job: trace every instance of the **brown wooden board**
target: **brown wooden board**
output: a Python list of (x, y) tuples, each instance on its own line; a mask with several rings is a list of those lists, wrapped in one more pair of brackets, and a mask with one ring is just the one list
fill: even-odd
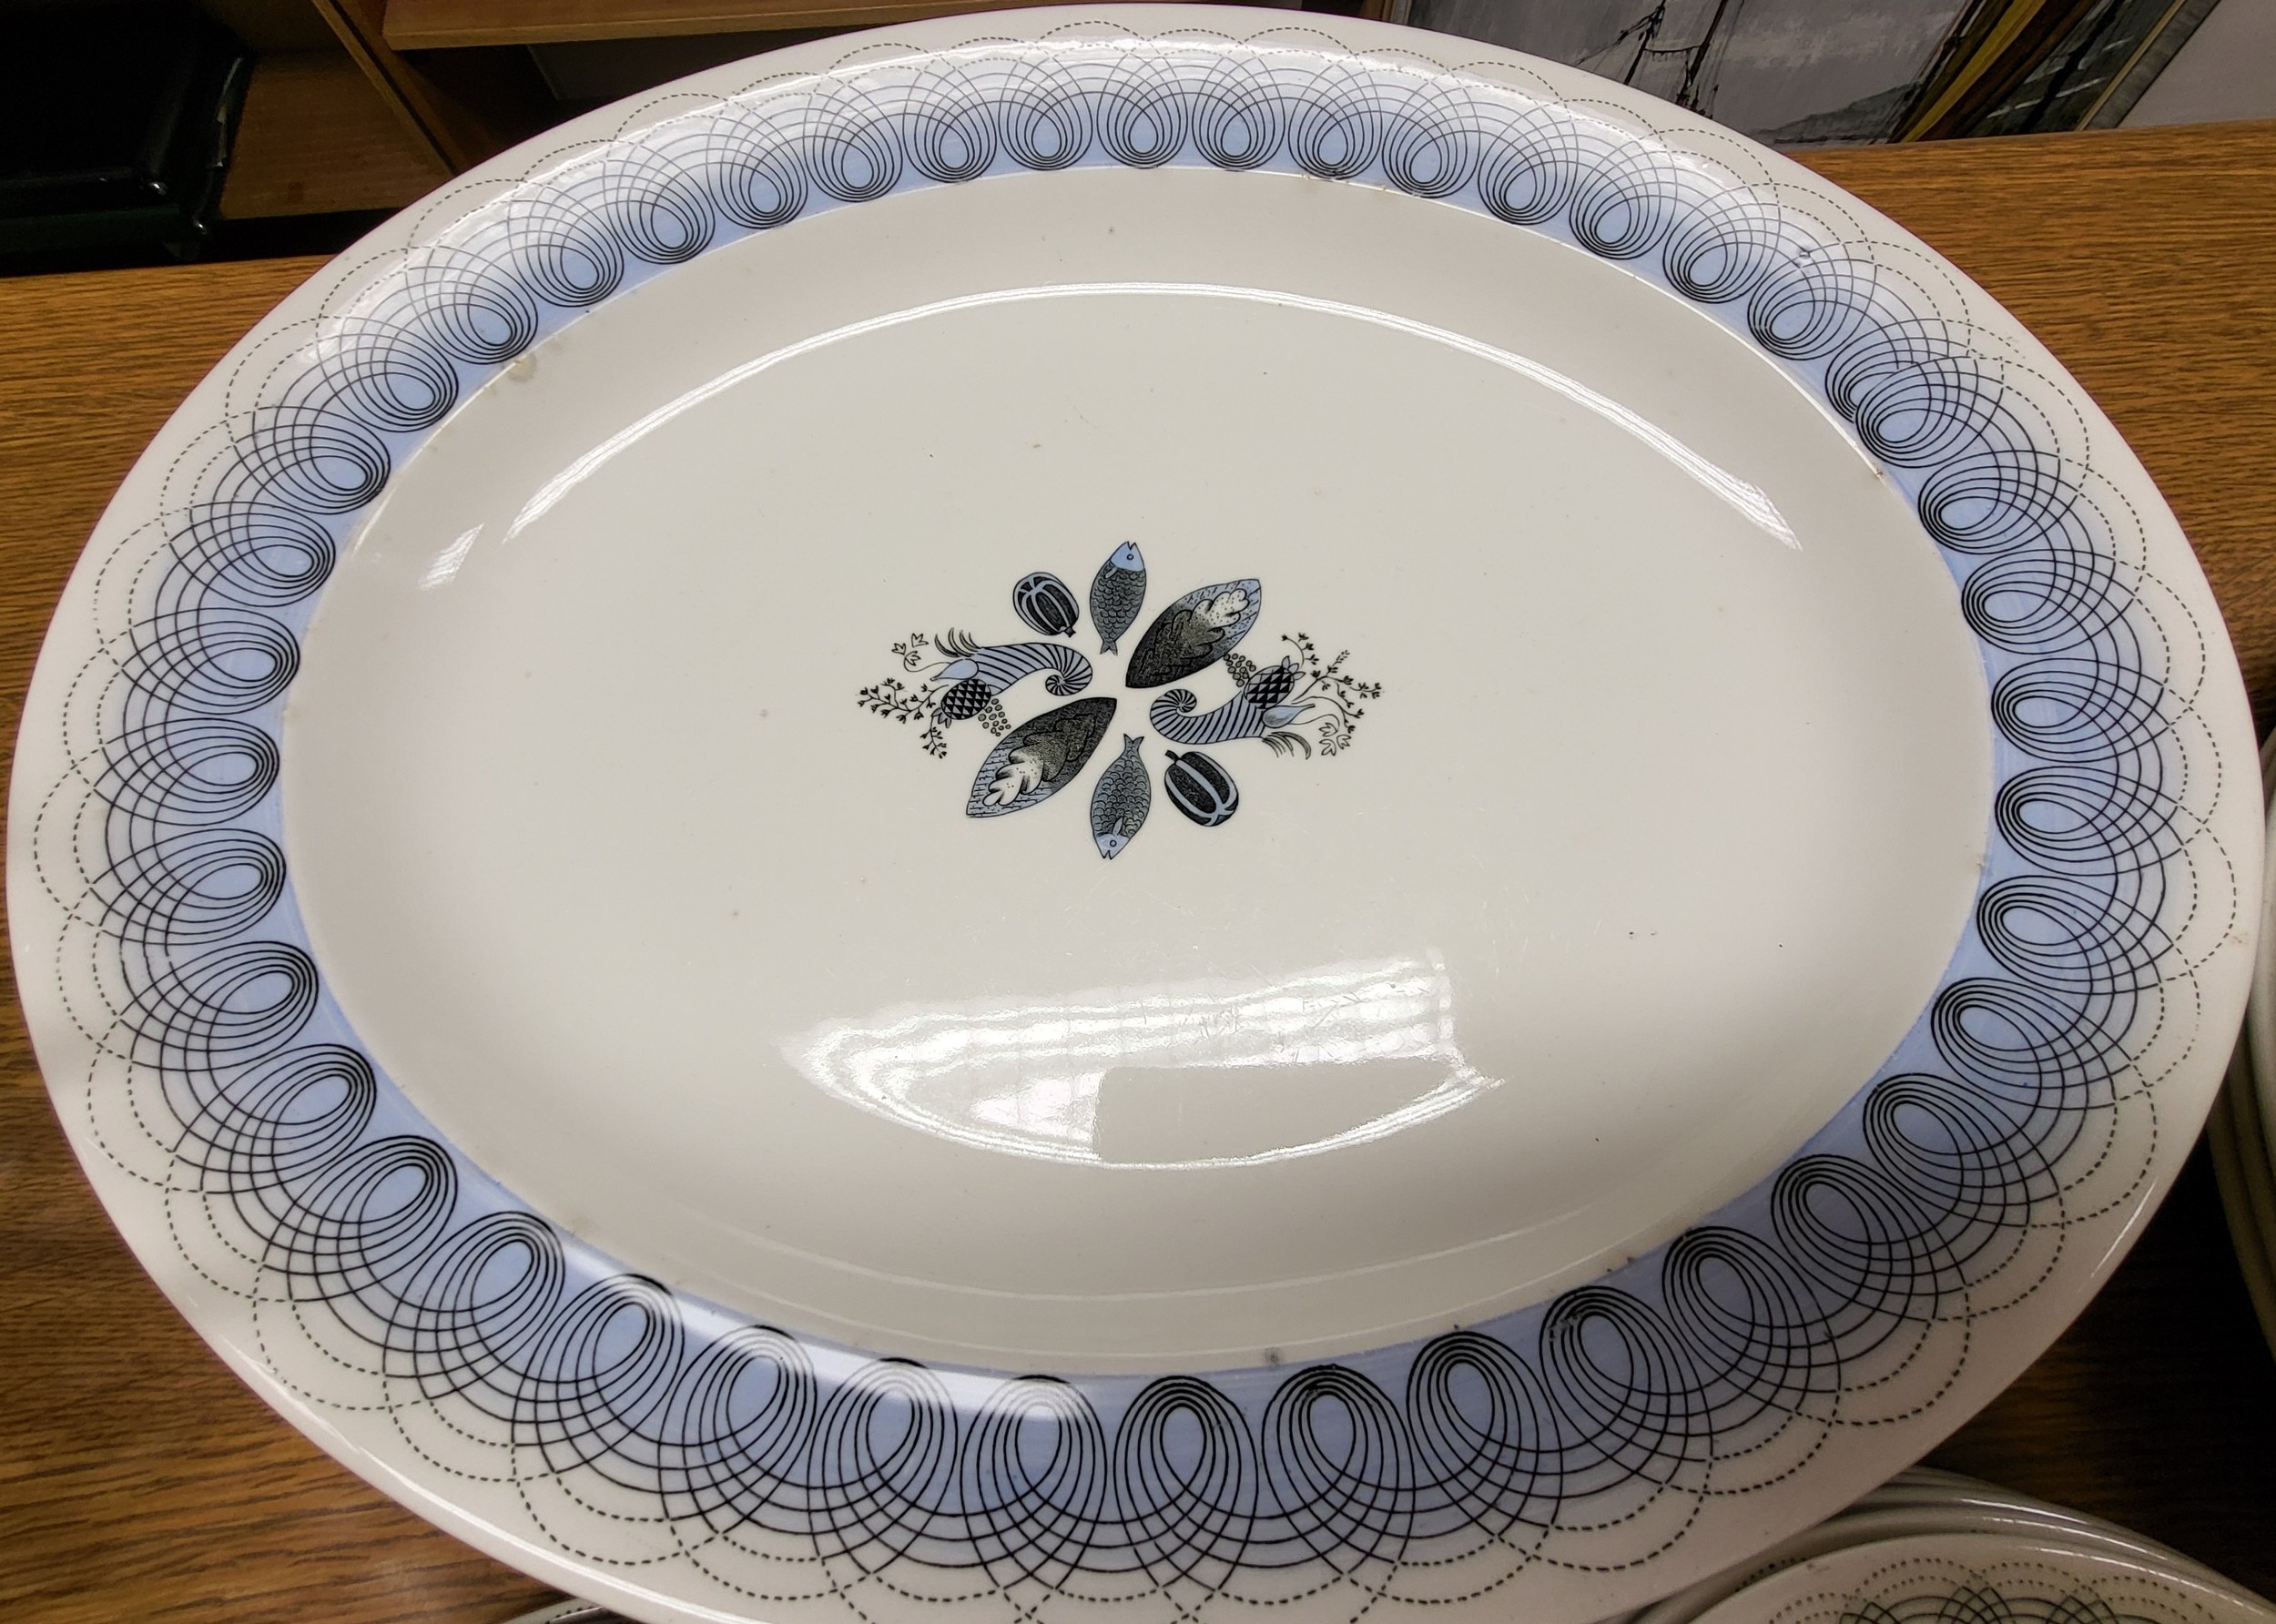
[(235, 138), (220, 207), (229, 219), (400, 208), (423, 196), (450, 177), (429, 147), (408, 132), (396, 114), (343, 49), (334, 48), (268, 55), (256, 61)]

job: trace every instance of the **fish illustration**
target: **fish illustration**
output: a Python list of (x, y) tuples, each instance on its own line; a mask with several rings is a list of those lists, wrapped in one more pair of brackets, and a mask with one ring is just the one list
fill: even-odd
[(1143, 736), (1127, 736), (1121, 754), (1103, 770), (1093, 790), (1089, 809), (1092, 837), (1102, 858), (1113, 860), (1142, 829), (1151, 809), (1152, 787), (1149, 773), (1140, 756)]
[(1167, 752), (1163, 783), (1166, 796), (1183, 815), (1204, 828), (1218, 826), (1228, 820), (1238, 808), (1239, 792), (1230, 774), (1212, 757), (1198, 752)]
[(1013, 605), (1020, 619), (1032, 630), (1045, 636), (1071, 636), (1079, 619), (1079, 607), (1072, 592), (1058, 576), (1048, 572), (1035, 572), (1021, 578), (1013, 588)]
[(1245, 738), (1257, 738), (1300, 723), (1313, 707), (1309, 701), (1288, 702), (1298, 677), (1293, 657), (1285, 657), (1275, 665), (1256, 669), (1235, 696), (1212, 711), (1194, 716), (1198, 701), (1190, 690), (1175, 687), (1153, 700), (1148, 716), (1154, 729), (1173, 743), (1186, 745), (1214, 745)]
[(977, 817), (999, 816), (1034, 806), (1052, 796), (1080, 774), (1100, 744), (1115, 712), (1117, 702), (1109, 696), (1077, 699), (1006, 732), (980, 766), (968, 798), (967, 816)]
[(1161, 687), (1207, 667), (1231, 651), (1252, 630), (1262, 606), (1262, 584), (1254, 578), (1204, 586), (1181, 597), (1157, 615), (1129, 658), (1124, 679), (1133, 688)]
[(1126, 542), (1117, 548), (1100, 567), (1090, 588), (1090, 609), (1093, 624), (1102, 639), (1101, 653), (1117, 653), (1118, 639), (1134, 624), (1144, 599), (1147, 580), (1146, 568), (1141, 550), (1134, 542)]

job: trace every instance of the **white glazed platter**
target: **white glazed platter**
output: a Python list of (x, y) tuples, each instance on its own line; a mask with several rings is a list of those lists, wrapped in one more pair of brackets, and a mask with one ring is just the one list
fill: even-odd
[(120, 1230), (192, 1325), (297, 1426), (442, 1527), (561, 1586), (648, 1619), (1358, 1617), (1388, 1605), (1597, 1619), (1744, 1558), (1923, 1454), (2039, 1352), (2124, 1254), (2203, 1119), (2245, 999), (2261, 863), (2250, 720), (2217, 611), (2171, 515), (2104, 417), (2014, 320), (1899, 228), (1783, 159), (1661, 103), (1509, 54), (1379, 25), (1217, 8), (1108, 7), (941, 20), (777, 52), (576, 121), (461, 178), (319, 273), (199, 386), (118, 492), (59, 607), (27, 704), (10, 810), (10, 915), (30, 1027), (65, 1125)]

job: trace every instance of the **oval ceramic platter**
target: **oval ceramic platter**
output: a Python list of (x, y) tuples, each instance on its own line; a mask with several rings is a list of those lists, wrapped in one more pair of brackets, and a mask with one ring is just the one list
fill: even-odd
[(653, 1619), (1356, 1619), (1418, 1609), (1581, 1621), (1664, 1594), (1813, 1520), (1928, 1448), (2048, 1343), (2122, 1254), (2202, 1120), (2242, 1005), (2261, 861), (2251, 728), (2220, 617), (2168, 510), (2103, 417), (2017, 323), (1910, 236), (1798, 168), (1701, 120), (1582, 75), (1409, 31), (1236, 9), (1113, 8), (956, 18), (790, 49), (577, 121), (460, 179), (315, 276), (196, 391), (118, 492), (59, 607), (27, 707), (12, 798), (9, 899), (25, 1003), (60, 1115), (116, 1221), (179, 1308), (251, 1385), (344, 1462), (467, 1540), (567, 1588)]

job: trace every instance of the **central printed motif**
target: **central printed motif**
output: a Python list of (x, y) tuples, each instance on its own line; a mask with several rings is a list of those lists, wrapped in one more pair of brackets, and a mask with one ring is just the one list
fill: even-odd
[[(1306, 633), (1283, 635), (1287, 652), (1265, 666), (1237, 652), (1263, 612), (1263, 584), (1250, 577), (1200, 586), (1158, 613), (1126, 657), (1123, 682), (1133, 690), (1166, 689), (1147, 706), (1147, 722), (1165, 741), (1186, 748), (1163, 752), (1162, 792), (1183, 815), (1204, 828), (1221, 826), (1233, 817), (1241, 800), (1235, 778), (1219, 760), (1197, 748), (1258, 739), (1277, 756), (1336, 756), (1350, 746), (1365, 703), (1381, 695), (1381, 685), (1359, 680), (1345, 669), (1348, 650), (1325, 662)], [(1050, 798), (1082, 775), (1112, 728), (1120, 703), (1110, 696), (1079, 697), (1093, 682), (1092, 663), (1063, 641), (985, 644), (951, 628), (930, 638), (920, 631), (891, 645), (905, 673), (922, 674), (919, 685), (891, 675), (857, 695), (862, 708), (906, 725), (920, 724), (926, 754), (945, 760), (949, 728), (974, 718), (999, 740), (980, 765), (966, 799), (967, 816), (986, 818), (1024, 810)], [(1126, 735), (1092, 787), (1089, 811), (1092, 837), (1102, 858), (1115, 858), (1140, 833), (1153, 807), (1153, 787), (1142, 732)], [(1102, 655), (1113, 655), (1143, 611), (1149, 584), (1145, 561), (1136, 543), (1123, 543), (1110, 554), (1092, 577), (1087, 603)], [(1060, 576), (1038, 570), (1013, 585), (1011, 604), (1021, 622), (1047, 639), (1072, 639), (1082, 607)], [(1041, 672), (1046, 695), (1071, 701), (1013, 726), (1003, 702), (1015, 685)], [(1205, 712), (1191, 688), (1168, 686), (1219, 665), (1234, 684), (1233, 695)]]

